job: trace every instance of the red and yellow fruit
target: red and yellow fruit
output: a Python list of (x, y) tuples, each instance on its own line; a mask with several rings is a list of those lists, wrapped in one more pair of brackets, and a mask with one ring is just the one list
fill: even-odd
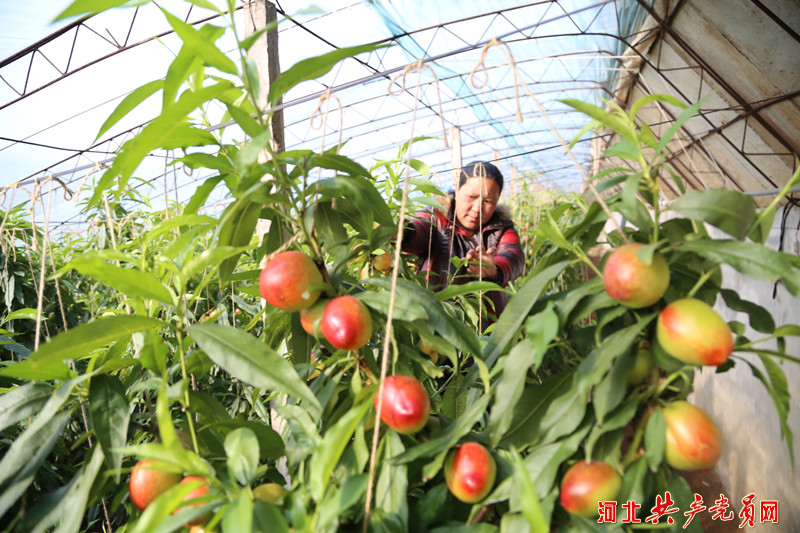
[(382, 398), (380, 418), (389, 427), (402, 434), (412, 434), (423, 428), (428, 420), (430, 412), (430, 399), (422, 384), (414, 377), (402, 375), (394, 375), (386, 377), (374, 399), (374, 407), (378, 408), (379, 398)]
[(622, 485), (622, 480), (620, 476), (611, 466), (604, 462), (595, 460), (590, 463), (583, 459), (569, 468), (562, 479), (560, 491), (560, 502), (563, 508), (570, 513), (583, 516), (596, 516), (598, 512), (598, 504), (602, 501), (615, 501)]
[(254, 488), (253, 491), (254, 498), (258, 500), (274, 504), (278, 502), (285, 492), (284, 488), (280, 485), (275, 483), (264, 483)]
[(671, 356), (687, 364), (698, 365), (719, 365), (727, 361), (733, 349), (733, 339), (731, 329), (718, 313), (703, 301), (692, 298), (685, 298), (673, 302), (661, 311), (657, 324), (657, 339), (662, 348)]
[(310, 289), (311, 285), (323, 283), (323, 277), (311, 257), (301, 251), (287, 251), (276, 255), (267, 262), (261, 273), (259, 288), (261, 296), (269, 303), (275, 307), (287, 311), (298, 311), (310, 307), (319, 297), (320, 291)]
[[(201, 482), (202, 484), (198, 486), (183, 498), (183, 501), (189, 501), (209, 495), (209, 489), (207, 480), (200, 476), (185, 476), (180, 482), (180, 484)], [(206, 512), (187, 522), (186, 526), (202, 525), (211, 518), (211, 512)], [(198, 502), (186, 507), (190, 507), (193, 506), (196, 507), (202, 505), (202, 503)], [(185, 507), (182, 507), (175, 510), (172, 514), (176, 514)]]
[(300, 311), (299, 315), (302, 328), (311, 336), (317, 337), (317, 333), (316, 329), (320, 320), (321, 320), (324, 310), (330, 300), (324, 297), (323, 299), (319, 300), (309, 307)]
[(611, 253), (606, 262), (603, 271), (603, 283), (606, 291), (613, 299), (630, 308), (640, 308), (652, 305), (661, 298), (669, 285), (670, 275), (666, 261), (662, 255), (657, 252), (653, 253), (651, 264), (647, 266), (637, 255), (637, 251), (643, 246), (638, 243), (631, 243), (618, 248)]
[(131, 473), (129, 484), (130, 500), (141, 510), (143, 510), (162, 493), (179, 483), (182, 475), (155, 469), (155, 461), (145, 459), (137, 462)]
[(320, 324), (320, 330), (327, 341), (337, 349), (348, 350), (356, 350), (366, 345), (373, 332), (372, 318), (369, 311), (364, 304), (354, 297), (349, 295), (335, 297), (328, 303), (323, 312)]
[(418, 346), (421, 351), (428, 356), (431, 361), (435, 364), (438, 362), (439, 358), (438, 354), (431, 348), (421, 339), (419, 340)]
[(391, 254), (387, 253), (382, 253), (384, 254), (377, 255), (373, 258), (372, 263), (373, 267), (377, 270), (381, 272), (386, 273), (390, 271), (392, 267), (393, 261)]
[(721, 455), (722, 441), (718, 427), (705, 411), (685, 401), (676, 401), (665, 407), (663, 412), (667, 428), (666, 437), (665, 458), (667, 463), (674, 468), (687, 471), (702, 470), (708, 469), (714, 466)]
[(485, 498), (491, 490), (494, 484), (496, 473), (496, 464), (488, 450), (480, 444), (472, 442), (468, 442), (463, 444), (450, 454), (446, 460), (444, 467), (446, 484), (453, 495), (460, 500), (466, 503), (475, 503)]

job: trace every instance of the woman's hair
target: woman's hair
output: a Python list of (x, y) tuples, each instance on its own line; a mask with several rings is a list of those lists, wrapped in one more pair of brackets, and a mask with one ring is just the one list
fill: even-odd
[(483, 177), (491, 179), (497, 183), (499, 187), (499, 191), (502, 192), (504, 181), (501, 171), (492, 163), (479, 161), (474, 161), (463, 167), (460, 172), (458, 186), (459, 188), (464, 185), (468, 179), (475, 177)]

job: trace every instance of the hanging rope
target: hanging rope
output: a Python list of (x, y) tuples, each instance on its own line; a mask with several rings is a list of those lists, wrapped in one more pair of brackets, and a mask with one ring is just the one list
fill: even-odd
[[(537, 107), (539, 112), (555, 135), (562, 146), (580, 172), (584, 182), (590, 189), (599, 203), (622, 237), (625, 243), (631, 242), (618, 222), (613, 216), (608, 206), (596, 189), (590, 178), (579, 162), (567, 143), (562, 137), (550, 119), (546, 111), (530, 88), (522, 79), (518, 71), (510, 49), (506, 43), (495, 37), (484, 46), (477, 65), (470, 74), (470, 79), (476, 89), (486, 85), (488, 74), (484, 61), (489, 50), (493, 47), (501, 47), (508, 62), (508, 66), (512, 69), (514, 76), (515, 95), (517, 107), (517, 120), (521, 123), (523, 119), (521, 111), (519, 95), (519, 85), (524, 88)], [(486, 79), (482, 85), (476, 86), (474, 80), (474, 74), (479, 68), (483, 71)]]
[[(381, 356), (380, 378), (379, 385), (384, 382), (388, 371), (389, 350), (392, 336), (392, 324), (401, 252), (401, 246), (409, 191), (412, 147), (414, 139), (414, 129), (419, 100), (419, 94), (424, 63), (421, 61), (408, 65), (400, 75), (390, 82), (389, 93), (393, 94), (391, 88), (396, 79), (401, 75), (403, 87), (405, 90), (405, 78), (408, 73), (416, 70), (418, 74), (411, 123), (411, 133), (409, 142), (400, 212), (398, 220), (390, 292), (386, 325), (386, 331)], [(368, 481), (365, 506), (365, 514), (363, 526), (363, 533), (367, 533), (371, 516), (375, 477), (375, 467), (380, 431), (380, 417), (383, 406), (383, 397), (379, 394), (375, 412), (373, 436), (370, 455)]]
[[(442, 101), (439, 80), (433, 68), (426, 64), (420, 58), (416, 63), (412, 63), (406, 66), (403, 71), (390, 80), (388, 91), (390, 95), (397, 97), (402, 93), (406, 91), (406, 77), (409, 72), (416, 70), (419, 74), (415, 95), (414, 114), (412, 118), (412, 131), (418, 105), (421, 73), (423, 68), (427, 68), (434, 77), (437, 95), (439, 110), (439, 114), (442, 126), (443, 138), (446, 148), (450, 148), (447, 138), (446, 128), (442, 106)], [(398, 79), (402, 80), (399, 91), (394, 92), (393, 87), (396, 83)]]

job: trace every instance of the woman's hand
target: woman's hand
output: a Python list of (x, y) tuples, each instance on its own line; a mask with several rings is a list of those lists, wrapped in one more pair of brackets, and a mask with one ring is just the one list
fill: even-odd
[(495, 248), (484, 249), (483, 245), (478, 247), (477, 249), (468, 251), (465, 258), (467, 262), (467, 273), (473, 276), (488, 280), (497, 280), (498, 273), (494, 258), (496, 253)]

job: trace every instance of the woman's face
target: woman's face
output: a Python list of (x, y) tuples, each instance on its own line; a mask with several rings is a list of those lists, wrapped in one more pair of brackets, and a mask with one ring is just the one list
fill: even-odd
[(456, 192), (456, 214), (457, 220), (461, 226), (470, 231), (477, 232), (482, 224), (486, 224), (494, 213), (500, 196), (500, 186), (490, 178), (474, 177), (467, 180)]

